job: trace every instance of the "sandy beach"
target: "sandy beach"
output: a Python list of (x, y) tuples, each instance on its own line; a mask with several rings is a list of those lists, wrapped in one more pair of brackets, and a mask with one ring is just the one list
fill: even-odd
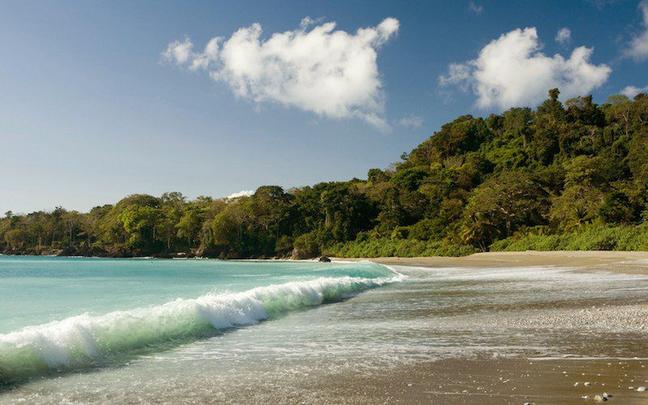
[[(611, 402), (626, 404), (648, 403), (648, 396), (643, 390), (648, 384), (648, 346), (645, 341), (648, 331), (644, 320), (648, 319), (648, 304), (602, 300), (596, 303), (568, 299), (556, 302), (553, 309), (546, 307), (539, 309), (543, 316), (514, 319), (485, 315), (484, 322), (491, 322), (497, 328), (509, 328), (512, 334), (524, 328), (528, 333), (554, 329), (558, 335), (564, 334), (573, 346), (599, 345), (603, 350), (589, 358), (586, 354), (549, 357), (527, 355), (504, 358), (460, 358), (448, 359), (402, 368), (397, 372), (377, 381), (336, 381), (339, 390), (353, 391), (352, 386), (374, 387), (362, 393), (382, 392), (373, 399), (400, 403), (491, 404), (567, 404)], [(466, 257), (372, 258), (368, 260), (387, 265), (433, 269), (444, 268), (508, 268), (546, 266), (565, 267), (580, 272), (648, 275), (648, 252), (574, 251), (546, 252), (528, 251), (524, 252), (494, 252), (474, 254)], [(626, 350), (633, 355), (628, 357), (616, 356)], [(571, 328), (564, 328), (567, 322)]]
[(421, 267), (500, 267), (523, 266), (557, 266), (586, 268), (633, 274), (648, 274), (648, 252), (596, 251), (527, 251), (523, 252), (492, 252), (478, 253), (461, 257), (392, 257), (341, 259), (339, 260), (367, 260), (382, 264)]
[[(469, 328), (476, 334), (494, 332), (503, 336), (510, 334), (511, 338), (503, 344), (502, 353), (488, 351), (430, 361), (422, 361), (373, 375), (351, 374), (302, 381), (301, 387), (307, 396), (292, 394), (291, 400), (324, 403), (405, 403), (474, 404), (573, 404), (594, 403), (645, 404), (648, 400), (648, 342), (648, 296), (642, 294), (630, 300), (594, 295), (590, 297), (562, 296), (542, 302), (520, 302), (509, 308), (504, 305), (495, 311), (488, 309), (470, 310), (483, 313), (477, 322), (484, 325), (461, 326), (475, 319), (469, 315), (430, 315), (432, 327), (454, 329)], [(442, 268), (446, 274), (472, 268), (471, 278), (484, 272), (484, 280), (500, 271), (507, 273), (513, 269), (537, 274), (552, 268), (567, 268), (570, 273), (598, 275), (611, 274), (610, 289), (617, 289), (616, 281), (648, 275), (648, 252), (562, 251), (558, 252), (506, 252), (482, 253), (464, 257), (379, 258), (361, 259), (392, 266), (399, 271), (435, 272)], [(539, 349), (535, 354), (530, 342), (537, 336), (550, 336), (549, 341), (555, 345), (557, 355), (547, 355)], [(409, 300), (435, 296), (433, 291), (422, 288), (409, 295), (404, 294), (398, 299)], [(514, 345), (513, 339), (530, 345), (516, 354), (506, 353), (506, 345)]]
[[(648, 361), (640, 360), (621, 361), (593, 360), (582, 361), (572, 360), (546, 360), (542, 361), (510, 359), (454, 359), (427, 363), (414, 367), (405, 367), (384, 376), (378, 376), (371, 379), (349, 375), (346, 379), (327, 379), (321, 384), (307, 385), (317, 402), (332, 403), (384, 403), (483, 404), (581, 404), (606, 402), (622, 404), (644, 404), (648, 401), (646, 392), (636, 392), (638, 386), (647, 385), (648, 373), (645, 367)], [(331, 400), (331, 392), (335, 400)]]

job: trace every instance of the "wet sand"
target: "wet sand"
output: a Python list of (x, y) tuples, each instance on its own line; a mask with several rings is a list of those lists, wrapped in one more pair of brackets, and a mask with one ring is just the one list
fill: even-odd
[[(648, 404), (648, 391), (643, 391), (648, 383), (648, 304), (642, 300), (630, 302), (600, 300), (583, 302), (567, 299), (556, 303), (554, 308), (541, 308), (541, 316), (524, 317), (525, 312), (517, 319), (484, 318), (483, 322), (492, 322), (495, 328), (517, 330), (522, 327), (531, 333), (555, 329), (557, 336), (564, 335), (561, 344), (568, 342), (575, 347), (595, 347), (596, 354), (590, 358), (583, 352), (573, 356), (539, 357), (528, 355), (500, 358), (457, 358), (440, 360), (402, 367), (380, 378), (369, 379), (350, 376), (343, 381), (334, 380), (328, 388), (339, 393), (338, 399), (347, 398), (351, 402), (381, 403), (504, 404), (571, 404), (608, 402), (623, 404)], [(387, 265), (438, 268), (466, 267), (475, 268), (491, 268), (545, 266), (569, 267), (579, 272), (600, 272), (635, 275), (648, 275), (648, 252), (571, 252), (497, 252), (476, 254), (464, 257), (374, 258), (368, 260)], [(570, 324), (570, 329), (565, 329), (565, 323)]]
[[(648, 360), (569, 360), (565, 359), (549, 360), (521, 359), (447, 359), (394, 370), (387, 375), (376, 377), (349, 376), (344, 379), (330, 379), (309, 387), (317, 402), (336, 403), (404, 403), (465, 404), (576, 404), (605, 402), (623, 404), (648, 404), (648, 393), (636, 391), (639, 386), (648, 386)], [(607, 393), (607, 400), (602, 399)]]

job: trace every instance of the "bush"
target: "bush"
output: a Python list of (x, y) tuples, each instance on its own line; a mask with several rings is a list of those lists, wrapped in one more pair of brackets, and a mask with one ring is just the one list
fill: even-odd
[(646, 223), (636, 226), (612, 226), (598, 223), (579, 226), (569, 233), (558, 235), (548, 235), (535, 233), (517, 234), (494, 243), (490, 247), (490, 251), (554, 250), (606, 250), (627, 251), (648, 250), (648, 224)]
[(294, 240), (293, 258), (298, 259), (303, 259), (317, 257), (320, 253), (320, 244), (318, 236), (314, 232), (310, 232), (299, 236)]
[(324, 250), (325, 255), (340, 257), (394, 257), (392, 256), (405, 257), (442, 256), (461, 256), (471, 254), (475, 252), (474, 247), (463, 245), (456, 245), (443, 241), (423, 241), (412, 239), (404, 239), (378, 238), (377, 239), (359, 240), (332, 245)]

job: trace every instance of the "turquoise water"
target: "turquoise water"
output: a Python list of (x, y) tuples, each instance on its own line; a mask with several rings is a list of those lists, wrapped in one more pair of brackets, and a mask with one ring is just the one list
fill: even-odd
[[(396, 272), (368, 263), (241, 262), (0, 257), (0, 380), (17, 383), (0, 387), (0, 404), (64, 404), (329, 403), (389, 403), (398, 400), (398, 393), (416, 388), (427, 392), (435, 387), (449, 395), (437, 403), (465, 403), (464, 390), (474, 388), (474, 373), (460, 369), (447, 379), (428, 366), (441, 359), (548, 358), (603, 358), (615, 363), (622, 358), (647, 357), (648, 276), (607, 273), (603, 269), (585, 271), (558, 267), (452, 268), (427, 269), (395, 267)], [(522, 403), (529, 377), (524, 377), (510, 403)], [(504, 398), (479, 396), (472, 402), (501, 403)], [(419, 374), (426, 384), (410, 386), (409, 376)], [(502, 384), (495, 372), (493, 385)], [(384, 387), (386, 376), (393, 386)]]
[(386, 267), (368, 263), (256, 262), (252, 261), (230, 262), (206, 260), (101, 259), (34, 257), (0, 257), (0, 383), (9, 383), (30, 377), (119, 364), (140, 355), (153, 353), (213, 336), (228, 330), (278, 318), (289, 312), (303, 310), (323, 304), (341, 301), (364, 291), (400, 279)]

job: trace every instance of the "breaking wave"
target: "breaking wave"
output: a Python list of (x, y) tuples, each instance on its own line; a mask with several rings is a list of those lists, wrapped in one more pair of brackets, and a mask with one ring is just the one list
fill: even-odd
[(45, 375), (54, 372), (81, 370), (113, 363), (142, 353), (160, 350), (214, 335), (232, 328), (250, 325), (279, 316), (293, 310), (297, 310), (340, 301), (372, 288), (402, 280), (402, 276), (397, 274), (392, 277), (375, 278), (343, 277), (336, 278), (324, 277), (308, 281), (299, 281), (256, 288), (239, 293), (209, 294), (193, 299), (178, 299), (161, 305), (124, 311), (118, 311), (99, 316), (83, 314), (62, 320), (25, 328), (0, 336), (0, 386), (10, 384), (32, 376)]

